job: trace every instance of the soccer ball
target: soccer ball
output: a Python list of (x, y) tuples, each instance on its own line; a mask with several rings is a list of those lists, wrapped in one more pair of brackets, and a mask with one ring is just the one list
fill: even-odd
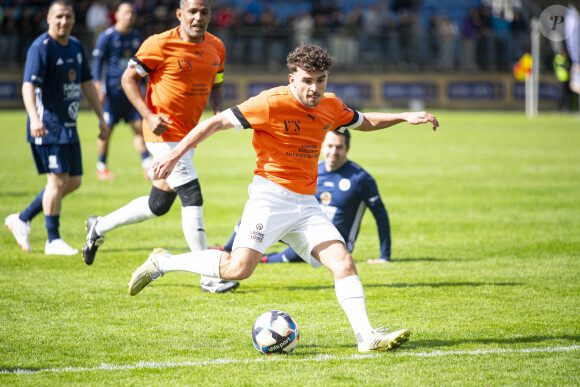
[(260, 352), (267, 355), (274, 353), (289, 353), (293, 351), (298, 344), (299, 336), (299, 327), (295, 320), (287, 313), (280, 311), (269, 311), (258, 317), (255, 322), (252, 329), (252, 338), (255, 348)]

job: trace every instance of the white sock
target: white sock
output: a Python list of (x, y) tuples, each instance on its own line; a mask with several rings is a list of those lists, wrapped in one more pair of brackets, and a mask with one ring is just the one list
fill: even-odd
[(145, 170), (149, 169), (151, 167), (152, 163), (152, 158), (149, 156), (141, 161), (142, 167)]
[[(181, 208), (182, 220), (182, 227), (184, 235), (189, 247), (192, 252), (207, 250), (207, 242), (203, 218), (203, 206), (187, 206)], [(222, 281), (220, 280), (202, 275), (200, 279), (202, 284), (207, 284)]]
[(369, 321), (367, 313), (363, 286), (357, 274), (355, 275), (343, 278), (335, 282), (335, 291), (339, 303), (345, 312), (348, 318), (356, 337), (358, 343), (367, 339), (372, 335), (373, 329)]
[(171, 255), (159, 260), (159, 269), (164, 274), (174, 271), (186, 271), (195, 273), (206, 276), (219, 278), (219, 268), (222, 251), (216, 250), (205, 250), (175, 255)]
[(203, 206), (188, 206), (186, 207), (182, 207), (181, 211), (182, 217), (182, 228), (187, 244), (192, 252), (199, 251), (207, 249), (207, 242), (203, 219)]
[(100, 218), (95, 229), (99, 235), (103, 236), (110, 231), (121, 226), (137, 223), (156, 216), (151, 211), (149, 207), (149, 196), (143, 196), (132, 201), (123, 207), (105, 216)]

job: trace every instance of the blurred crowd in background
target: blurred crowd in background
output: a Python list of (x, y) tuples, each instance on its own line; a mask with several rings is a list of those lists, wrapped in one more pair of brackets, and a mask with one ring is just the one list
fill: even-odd
[[(532, 3), (522, 0), (510, 1), (476, 0), (212, 0), (213, 19), (208, 31), (220, 37), (226, 45), (228, 71), (273, 71), (285, 69), (285, 55), (301, 42), (315, 43), (327, 48), (336, 60), (332, 70), (368, 72), (392, 71), (405, 72), (429, 71), (452, 72), (510, 72), (513, 65), (529, 48), (529, 21), (535, 10)], [(0, 65), (4, 71), (20, 71), (25, 60), (27, 49), (35, 38), (47, 29), (46, 16), (49, 1), (31, 0), (0, 0)], [(74, 1), (76, 24), (72, 34), (82, 40), (89, 55), (99, 33), (114, 23), (114, 13), (118, 0)], [(178, 25), (175, 12), (180, 0), (134, 0), (138, 16), (135, 27), (146, 36), (164, 31)], [(551, 72), (553, 55), (548, 44), (543, 44), (541, 71)]]

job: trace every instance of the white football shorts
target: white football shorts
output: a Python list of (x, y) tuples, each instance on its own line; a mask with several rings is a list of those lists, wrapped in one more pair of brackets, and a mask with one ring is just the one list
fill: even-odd
[(334, 240), (344, 241), (337, 229), (322, 211), (314, 195), (306, 195), (293, 192), (260, 176), (254, 176), (253, 183), (249, 185), (248, 190), (250, 197), (246, 204), (233, 246), (234, 250), (239, 247), (244, 247), (253, 249), (263, 253), (273, 244), (280, 240), (290, 245), (299, 256), (313, 267), (321, 267), (321, 263), (311, 255), (312, 249), (323, 242)]
[[(198, 176), (193, 163), (193, 158), (195, 147), (186, 152), (183, 156), (177, 163), (173, 171), (165, 180), (171, 189), (181, 186), (198, 178)], [(179, 142), (164, 142), (160, 143), (146, 142), (146, 147), (153, 157), (153, 159), (158, 158), (164, 155), (169, 154), (178, 143)]]

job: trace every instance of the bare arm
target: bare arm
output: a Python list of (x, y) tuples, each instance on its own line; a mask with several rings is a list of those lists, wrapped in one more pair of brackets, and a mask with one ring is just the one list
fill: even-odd
[(169, 154), (156, 159), (153, 163), (152, 168), (157, 178), (164, 179), (168, 177), (179, 160), (185, 153), (205, 140), (216, 132), (232, 128), (232, 125), (224, 113), (220, 113), (200, 123), (187, 134)]
[(414, 125), (430, 122), (432, 123), (432, 128), (435, 132), (439, 124), (437, 120), (432, 114), (422, 112), (385, 113), (372, 112), (370, 113), (363, 113), (364, 120), (361, 126), (360, 126), (355, 130), (366, 131), (371, 131), (384, 129), (402, 122), (407, 122)]
[(223, 87), (223, 82), (219, 82), (221, 83), (214, 84), (211, 91), (209, 99), (215, 115), (216, 115), (222, 111), (223, 105), (224, 94)]
[(167, 130), (167, 125), (173, 122), (167, 117), (161, 114), (154, 114), (149, 108), (142, 94), (139, 85), (139, 81), (143, 78), (139, 75), (134, 67), (128, 67), (123, 74), (121, 82), (124, 91), (129, 100), (140, 114), (146, 120), (150, 130), (158, 136), (163, 134)]
[(44, 124), (40, 118), (37, 111), (35, 89), (35, 85), (30, 82), (24, 82), (22, 87), (22, 91), (23, 101), (28, 115), (30, 120), (30, 130), (32, 138), (43, 137), (48, 132)]
[(101, 106), (104, 106), (105, 100), (105, 96), (102, 90), (102, 85), (101, 81), (94, 81), (95, 86), (97, 90), (99, 96), (99, 100), (101, 104)]

